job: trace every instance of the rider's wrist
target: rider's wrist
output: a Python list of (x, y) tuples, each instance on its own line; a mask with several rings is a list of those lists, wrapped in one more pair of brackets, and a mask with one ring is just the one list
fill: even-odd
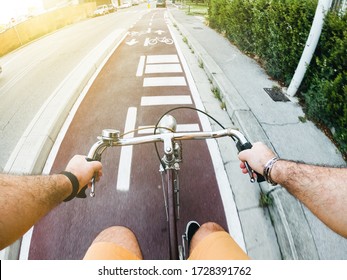
[(63, 175), (64, 175), (70, 180), (72, 187), (72, 191), (70, 195), (66, 198), (65, 197), (64, 202), (70, 201), (71, 200), (76, 197), (77, 193), (78, 195), (79, 187), (79, 182), (77, 178), (73, 173), (67, 171), (63, 171), (59, 173)]
[(271, 172), (275, 163), (280, 159), (278, 157), (274, 157), (268, 161), (265, 165), (263, 171), (263, 175), (266, 181), (270, 184), (274, 186), (278, 184), (273, 180), (271, 176)]

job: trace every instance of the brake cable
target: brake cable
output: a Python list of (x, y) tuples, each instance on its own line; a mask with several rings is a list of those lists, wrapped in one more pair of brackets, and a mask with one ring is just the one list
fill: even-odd
[[(176, 107), (165, 112), (159, 119), (156, 125), (155, 124), (154, 135), (159, 127), (158, 126), (162, 118), (166, 115), (173, 111), (184, 109), (188, 109), (196, 111), (201, 113), (205, 115), (209, 118), (211, 119), (223, 129), (225, 129), (225, 127), (213, 117), (207, 113), (199, 109), (191, 107), (185, 106), (179, 106), (181, 107)], [(161, 165), (164, 171), (166, 172), (165, 168), (165, 164), (163, 162), (161, 158), (158, 150), (157, 143), (154, 143), (155, 147), (155, 150)], [(233, 140), (234, 141), (236, 140), (231, 136), (230, 136)]]

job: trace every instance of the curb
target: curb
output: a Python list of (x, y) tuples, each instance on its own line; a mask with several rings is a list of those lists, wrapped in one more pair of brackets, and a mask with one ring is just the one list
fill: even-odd
[[(262, 192), (268, 195), (272, 198), (273, 204), (268, 207), (273, 221), (273, 225), (277, 236), (277, 240), (283, 259), (317, 259), (319, 258), (316, 246), (312, 236), (311, 231), (301, 204), (282, 187), (274, 187), (265, 182), (259, 184)], [(175, 19), (168, 8), (168, 12), (171, 22), (178, 28), (182, 35), (188, 39), (187, 43), (193, 51), (197, 59), (203, 64), (203, 68), (213, 85), (218, 88), (223, 97), (223, 101), (225, 102), (228, 115), (232, 121), (246, 136), (250, 142), (259, 141), (264, 143), (274, 150), (273, 145), (255, 116), (240, 94), (213, 59), (185, 27), (175, 20)], [(296, 223), (292, 221), (301, 221)], [(292, 218), (293, 216), (298, 218)]]
[[(29, 125), (16, 146), (5, 166), (4, 173), (21, 174), (41, 174), (48, 156), (63, 124), (71, 109), (87, 84), (99, 67), (103, 65), (111, 53), (123, 40), (127, 32), (125, 29), (118, 29), (107, 37), (94, 48), (73, 70), (62, 82), (58, 87), (42, 106)], [(1, 259), (19, 259), (19, 254), (21, 243), (21, 239), (10, 246), (1, 251)]]

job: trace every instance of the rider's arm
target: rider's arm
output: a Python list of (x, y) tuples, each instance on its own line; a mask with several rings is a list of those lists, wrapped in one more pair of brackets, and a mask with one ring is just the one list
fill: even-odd
[[(21, 236), (41, 218), (70, 195), (72, 191), (72, 185), (70, 180), (65, 175), (59, 174), (46, 176), (27, 176), (5, 175), (0, 175), (0, 249), (2, 249), (15, 241)], [(75, 156), (69, 163), (65, 170), (74, 174), (77, 178), (79, 182), (79, 190), (88, 183), (95, 173), (101, 175), (101, 162), (87, 162), (83, 156)]]
[[(324, 167), (284, 160), (277, 160), (274, 164), (271, 171), (271, 179), (284, 187), (293, 195), (306, 205), (314, 214), (333, 230), (346, 238), (347, 236), (347, 168), (340, 168)], [(276, 155), (272, 152), (268, 147), (261, 143), (255, 143), (252, 149), (240, 152), (239, 157), (242, 162), (247, 161), (252, 168), (259, 173), (263, 174), (264, 167), (268, 161)], [(247, 172), (243, 163), (241, 163), (241, 167), (244, 173)]]

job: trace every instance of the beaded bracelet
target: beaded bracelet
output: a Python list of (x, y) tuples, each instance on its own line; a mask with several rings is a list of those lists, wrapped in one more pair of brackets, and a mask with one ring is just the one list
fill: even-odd
[(79, 187), (79, 182), (76, 176), (70, 172), (66, 171), (63, 171), (59, 174), (65, 175), (70, 181), (72, 185), (72, 190), (71, 194), (63, 201), (65, 202), (69, 201), (76, 197), (77, 193), (78, 195)]
[(271, 171), (273, 167), (273, 165), (280, 159), (276, 157), (274, 157), (267, 162), (264, 167), (263, 174), (264, 177), (267, 182), (274, 186), (278, 184), (272, 180), (271, 175)]

